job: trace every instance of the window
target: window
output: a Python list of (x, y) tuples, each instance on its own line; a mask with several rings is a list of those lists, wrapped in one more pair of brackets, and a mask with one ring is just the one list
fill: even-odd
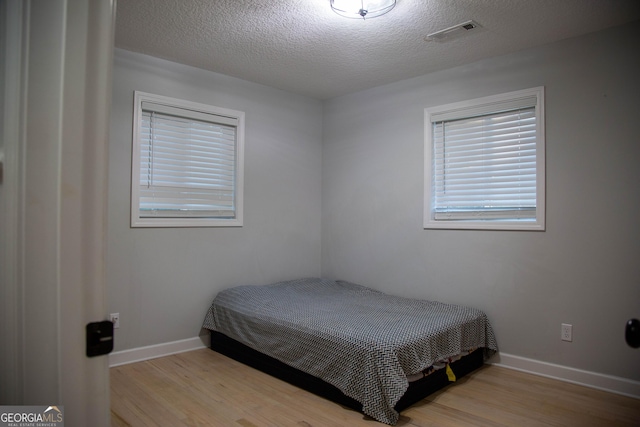
[(544, 127), (544, 87), (539, 87), (484, 98), (425, 109), (425, 195), (424, 228), (531, 230), (545, 230), (545, 158)]
[(132, 182), (131, 227), (242, 226), (244, 112), (240, 112), (136, 91), (134, 95), (134, 123), (132, 161)]

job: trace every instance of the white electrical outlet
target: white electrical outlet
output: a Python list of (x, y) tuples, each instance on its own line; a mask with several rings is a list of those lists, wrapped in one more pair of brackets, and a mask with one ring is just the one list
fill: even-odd
[(572, 340), (572, 325), (570, 324), (563, 324), (565, 323), (561, 324), (561, 340), (571, 342)]
[(111, 313), (110, 316), (110, 320), (113, 324), (114, 329), (117, 328), (119, 328), (120, 325), (119, 320), (119, 313)]

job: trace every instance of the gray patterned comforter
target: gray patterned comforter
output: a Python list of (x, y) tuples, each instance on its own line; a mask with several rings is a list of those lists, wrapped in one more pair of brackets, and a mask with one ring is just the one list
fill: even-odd
[(394, 425), (400, 416), (393, 408), (408, 388), (407, 375), (421, 372), (436, 362), (475, 348), (485, 348), (485, 358), (497, 350), (494, 334), (485, 314), (477, 309), (435, 302), (397, 297), (348, 282), (319, 279), (302, 279), (260, 286), (241, 286), (220, 292), (215, 298), (205, 317), (203, 328), (220, 332), (254, 349), (319, 378), (337, 387), (345, 394), (362, 403), (364, 413), (382, 422)]

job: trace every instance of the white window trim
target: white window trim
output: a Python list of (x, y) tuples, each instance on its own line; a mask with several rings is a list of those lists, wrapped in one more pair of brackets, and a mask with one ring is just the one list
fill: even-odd
[[(133, 130), (131, 188), (131, 227), (241, 227), (243, 223), (243, 192), (244, 170), (244, 124), (245, 116), (244, 112), (158, 95), (134, 91), (134, 107)], [(143, 102), (165, 105), (170, 108), (175, 107), (220, 116), (233, 118), (237, 120), (236, 137), (236, 154), (235, 201), (235, 218), (221, 218), (152, 218), (139, 216), (140, 154), (140, 137), (142, 122), (142, 106)]]
[[(424, 169), (424, 209), (423, 228), (428, 229), (466, 229), (489, 230), (518, 230), (545, 231), (545, 162), (544, 87), (538, 87), (439, 106), (425, 108), (425, 145), (424, 156), (425, 160)], [(466, 220), (447, 221), (443, 220), (436, 220), (433, 205), (433, 142), (432, 123), (434, 116), (451, 118), (452, 117), (465, 117), (469, 112), (486, 111), (500, 111), (500, 105), (516, 102), (520, 99), (536, 97), (537, 136), (536, 153), (537, 158), (536, 167), (536, 221)]]

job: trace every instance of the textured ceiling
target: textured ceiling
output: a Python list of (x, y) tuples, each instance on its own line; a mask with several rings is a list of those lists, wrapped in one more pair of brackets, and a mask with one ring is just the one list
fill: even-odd
[[(319, 99), (326, 99), (482, 59), (552, 42), (640, 19), (640, 0), (398, 0), (395, 8), (386, 15), (368, 20), (348, 19), (333, 13), (327, 0), (119, 0), (117, 6), (116, 47), (146, 54), (236, 77)], [(482, 27), (444, 41), (425, 41), (425, 35), (472, 19)]]

